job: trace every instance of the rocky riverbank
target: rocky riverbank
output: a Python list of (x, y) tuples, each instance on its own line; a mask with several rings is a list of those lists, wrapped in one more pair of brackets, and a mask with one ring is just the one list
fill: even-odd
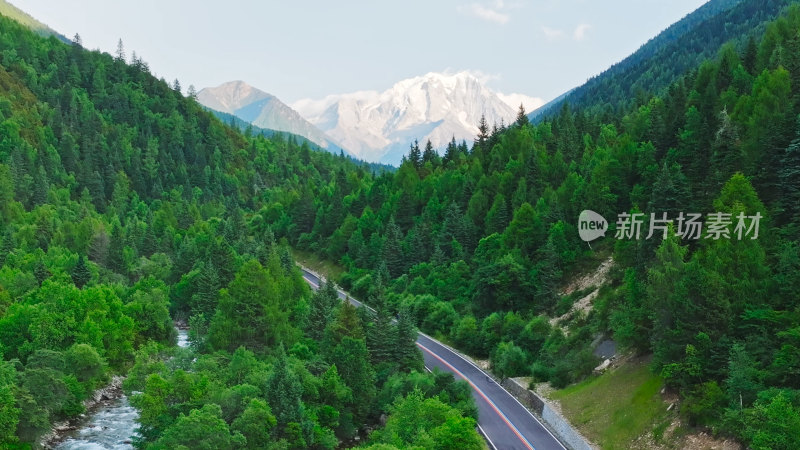
[(99, 409), (112, 403), (122, 397), (122, 384), (125, 378), (121, 376), (114, 376), (107, 385), (94, 391), (91, 397), (83, 402), (86, 411), (82, 414), (73, 418), (53, 424), (51, 431), (43, 436), (40, 440), (40, 446), (46, 448), (53, 448), (66, 438), (73, 432), (79, 429), (85, 425), (85, 421), (95, 412)]

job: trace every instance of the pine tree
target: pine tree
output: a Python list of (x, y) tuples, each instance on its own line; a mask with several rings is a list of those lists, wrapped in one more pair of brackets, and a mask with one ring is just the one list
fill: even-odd
[(434, 149), (429, 138), (426, 143), (424, 151), (422, 155), (422, 165), (430, 163), (434, 169), (439, 165), (440, 158), (438, 154)]
[(408, 251), (406, 262), (408, 266), (412, 266), (418, 263), (428, 260), (429, 251), (426, 236), (428, 236), (426, 226), (423, 224), (413, 226), (409, 231), (405, 239)]
[(743, 67), (752, 75), (755, 75), (757, 56), (758, 51), (755, 39), (751, 34), (748, 40), (742, 60)]
[(751, 352), (747, 351), (744, 345), (740, 344), (735, 344), (731, 347), (728, 368), (728, 377), (725, 382), (729, 398), (729, 405), (735, 409), (741, 409), (742, 407), (751, 405), (756, 399), (758, 392), (764, 390), (761, 380), (767, 375), (758, 369)]
[(71, 275), (74, 285), (80, 289), (82, 289), (91, 279), (91, 273), (88, 267), (87, 267), (85, 259), (83, 255), (80, 255), (77, 264), (73, 269)]
[(521, 102), (520, 104), (516, 120), (515, 122), (517, 126), (522, 127), (529, 124), (530, 122), (528, 118), (523, 104)]
[(211, 262), (206, 261), (200, 265), (200, 273), (197, 279), (195, 291), (191, 299), (191, 315), (202, 314), (209, 318), (213, 316), (216, 308), (220, 290), (222, 286), (217, 270)]
[(687, 249), (680, 245), (679, 239), (675, 234), (673, 229), (656, 251), (656, 259), (653, 265), (647, 273), (647, 307), (651, 312), (653, 327), (652, 340), (656, 364), (669, 362), (671, 356), (681, 349), (672, 346), (673, 329), (675, 321), (675, 306), (676, 287), (684, 276), (684, 268)]
[(291, 295), (290, 284), (281, 271), (280, 262), (273, 257), (266, 269), (254, 259), (245, 262), (236, 273), (235, 279), (228, 284), (227, 288), (220, 291), (216, 308), (209, 330), (209, 343), (216, 349), (231, 351), (243, 345), (258, 352), (277, 347), (280, 343), (291, 346), (300, 334), (290, 320), (291, 314), (285, 299)]
[(360, 318), (356, 309), (353, 305), (348, 302), (342, 302), (335, 312), (333, 321), (331, 321), (325, 331), (325, 340), (323, 350), (329, 350), (337, 345), (345, 337), (350, 337), (354, 339), (364, 339), (365, 336)]
[(336, 366), (343, 381), (351, 390), (353, 394), (353, 401), (351, 407), (356, 424), (362, 424), (366, 419), (371, 409), (371, 406), (376, 394), (375, 371), (370, 363), (369, 352), (363, 339), (355, 339), (350, 336), (343, 336), (340, 342), (330, 350), (327, 360)]
[(662, 165), (653, 187), (648, 209), (653, 212), (667, 212), (669, 218), (675, 218), (682, 210), (688, 202), (690, 195), (688, 181), (677, 163), (670, 164), (665, 161)]
[(781, 198), (781, 204), (783, 211), (783, 216), (796, 226), (800, 226), (800, 215), (797, 214), (797, 209), (800, 204), (800, 116), (798, 116), (795, 137), (785, 151), (782, 157), (779, 171), (780, 185), (782, 193)]
[(447, 262), (447, 258), (444, 252), (437, 241), (434, 245), (434, 249), (430, 259), (431, 264), (435, 266), (441, 266)]
[(381, 259), (376, 269), (371, 274), (373, 282), (368, 291), (369, 295), (382, 295), (385, 291), (385, 287), (392, 278), (389, 272), (385, 261)]
[(112, 228), (108, 249), (107, 268), (119, 274), (127, 274), (123, 252), (124, 246), (124, 238), (122, 229), (116, 222)]
[(482, 114), (478, 126), (478, 134), (476, 138), (475, 145), (485, 152), (486, 149), (486, 145), (490, 136), (489, 135), (489, 128), (484, 114)]
[[(352, 420), (346, 406), (351, 403), (353, 399), (353, 392), (344, 382), (341, 378), (335, 364), (333, 364), (320, 377), (320, 387), (319, 391), (321, 404), (326, 405), (323, 409), (330, 407), (337, 413), (331, 415), (329, 420), (325, 414), (320, 415), (320, 425), (329, 427), (333, 429), (337, 429), (339, 435), (343, 434), (348, 435), (348, 430), (342, 430), (342, 425), (347, 428)], [(341, 422), (347, 422), (345, 425)]]
[(126, 58), (123, 42), (121, 38), (118, 41), (117, 48), (115, 54), (115, 60), (119, 62), (124, 62)]
[(506, 229), (503, 236), (505, 245), (509, 248), (518, 248), (526, 258), (531, 259), (539, 247), (544, 243), (547, 238), (547, 233), (543, 222), (529, 203), (525, 202), (520, 207), (514, 214), (514, 217)]
[(679, 145), (677, 152), (677, 161), (681, 166), (691, 183), (694, 196), (704, 200), (709, 193), (707, 176), (708, 172), (708, 154), (707, 125), (700, 111), (695, 106), (691, 106), (685, 113), (685, 125), (680, 132)]
[(449, 142), (446, 148), (444, 156), (442, 161), (443, 165), (447, 166), (450, 162), (454, 162), (458, 161), (459, 157), (459, 150), (456, 142), (454, 134), (450, 143)]
[(411, 147), (408, 155), (408, 159), (415, 168), (419, 169), (422, 164), (422, 157), (420, 149), (417, 141), (415, 140)]
[(374, 305), (375, 309), (375, 320), (368, 329), (367, 338), (367, 345), (370, 352), (371, 362), (375, 365), (392, 361), (395, 338), (395, 333), (392, 324), (392, 318), (385, 298), (383, 294), (378, 294), (370, 300), (370, 304)]
[(535, 259), (537, 262), (536, 267), (536, 271), (538, 275), (538, 283), (535, 297), (536, 299), (536, 305), (539, 310), (545, 310), (551, 306), (554, 301), (558, 298), (558, 287), (563, 274), (563, 267), (564, 263), (558, 249), (557, 241), (554, 237), (554, 224), (546, 242), (539, 250)]
[(567, 161), (575, 160), (579, 155), (582, 148), (579, 134), (575, 122), (574, 116), (569, 106), (569, 102), (564, 102), (555, 122), (554, 133), (557, 137), (557, 147), (565, 157)]
[(0, 212), (2, 212), (4, 217), (9, 217), (11, 206), (15, 199), (14, 182), (10, 168), (6, 165), (0, 163)]
[(494, 198), (493, 203), (486, 217), (486, 235), (489, 235), (493, 233), (502, 233), (505, 229), (509, 222), (509, 216), (506, 201), (503, 195), (498, 193)]
[(40, 286), (43, 281), (51, 276), (51, 274), (41, 259), (38, 259), (34, 266), (34, 275), (37, 281)]
[(726, 110), (723, 109), (719, 116), (720, 126), (716, 134), (712, 149), (711, 161), (712, 173), (714, 177), (714, 185), (711, 189), (718, 189), (734, 173), (742, 169), (742, 153), (739, 144), (739, 139), (737, 130)]
[(521, 205), (527, 202), (528, 195), (527, 184), (525, 177), (519, 179), (516, 190), (514, 192), (511, 199), (511, 207), (512, 211), (516, 211)]
[(299, 379), (288, 366), (288, 360), (282, 345), (280, 345), (278, 351), (276, 359), (272, 369), (272, 373), (267, 381), (266, 390), (266, 397), (269, 405), (277, 421), (278, 430), (284, 430), (289, 423), (300, 423), (303, 411), (301, 396), (302, 398), (303, 388)]
[(417, 332), (412, 320), (412, 316), (407, 306), (403, 306), (399, 310), (396, 328), (396, 335), (394, 347), (394, 358), (399, 364), (400, 370), (405, 371), (410, 371), (414, 370), (421, 371), (423, 367), (422, 355), (419, 348), (416, 345)]
[(156, 237), (152, 226), (148, 226), (144, 234), (140, 248), (140, 252), (141, 256), (149, 257), (158, 250), (158, 242)]
[(45, 170), (43, 166), (39, 166), (35, 174), (34, 179), (34, 187), (33, 200), (35, 205), (42, 205), (48, 202), (47, 196), (49, 188), (49, 184), (47, 175)]
[(463, 255), (458, 254), (458, 248), (462, 248), (467, 239), (467, 233), (465, 228), (464, 217), (457, 203), (451, 202), (444, 214), (444, 221), (438, 237), (438, 243), (440, 248), (445, 252), (446, 256), (457, 259), (461, 259)]
[(333, 317), (333, 313), (338, 301), (338, 296), (335, 285), (331, 280), (326, 280), (324, 284), (314, 293), (311, 299), (308, 320), (309, 324), (307, 330), (307, 334), (314, 340), (321, 341), (324, 336), (325, 329)]
[(417, 212), (414, 200), (411, 194), (405, 190), (402, 190), (397, 204), (395, 216), (393, 218), (401, 230), (408, 230), (414, 224), (413, 219)]
[(405, 268), (405, 258), (402, 249), (402, 243), (403, 237), (399, 227), (395, 223), (394, 219), (390, 218), (386, 231), (386, 239), (383, 248), (383, 258), (391, 278), (395, 278), (401, 275)]
[(3, 233), (2, 241), (0, 241), (0, 268), (4, 265), (7, 258), (14, 249), (15, 247), (13, 236), (10, 231), (5, 231), (7, 232)]

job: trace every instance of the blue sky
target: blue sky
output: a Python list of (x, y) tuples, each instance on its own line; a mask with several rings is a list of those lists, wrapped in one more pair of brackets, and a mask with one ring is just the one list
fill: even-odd
[(705, 2), (701, 0), (500, 0), (312, 1), (308, 0), (280, 1), (232, 0), (221, 2), (170, 0), (142, 0), (130, 3), (112, 0), (9, 0), (14, 4), (68, 37), (80, 32), (85, 47), (113, 52), (119, 38), (123, 40), (129, 57), (133, 50), (147, 62), (153, 72), (170, 80), (178, 78), (184, 87), (193, 84), (199, 89), (239, 78), (288, 102), (359, 90), (383, 90), (402, 79), (434, 71), (477, 70), (490, 78), (488, 86), (505, 93), (520, 93), (549, 100), (577, 85), (633, 52), (646, 41)]

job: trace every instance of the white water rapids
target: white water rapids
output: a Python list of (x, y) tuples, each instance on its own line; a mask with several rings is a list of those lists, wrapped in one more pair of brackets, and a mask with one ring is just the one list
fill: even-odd
[[(127, 397), (123, 394), (122, 396), (94, 411), (85, 421), (80, 428), (69, 433), (66, 438), (54, 447), (57, 450), (130, 450), (134, 448), (131, 441), (136, 435), (138, 412), (129, 402)], [(177, 346), (182, 347), (187, 347), (189, 343), (187, 330), (178, 329), (178, 337)]]

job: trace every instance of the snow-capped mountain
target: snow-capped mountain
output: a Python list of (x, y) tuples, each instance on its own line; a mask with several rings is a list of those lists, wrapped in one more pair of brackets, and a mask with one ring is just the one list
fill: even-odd
[(400, 81), (384, 92), (362, 91), (348, 94), (332, 95), (319, 100), (305, 99), (292, 104), (293, 108), (357, 157), (369, 161), (397, 164), (408, 151), (411, 142), (418, 138), (421, 146), (429, 138), (436, 149), (442, 149), (454, 136), (458, 142), (464, 139), (470, 142), (478, 133), (477, 126), (483, 114), (489, 124), (514, 121), (521, 102), (527, 111), (532, 111), (543, 104), (543, 100), (520, 94), (505, 95), (494, 91), (485, 86), (485, 81), (473, 72), (464, 71), (456, 73), (432, 73)]
[(215, 87), (202, 89), (197, 96), (198, 101), (203, 105), (211, 109), (230, 114), (261, 128), (293, 133), (304, 137), (323, 148), (333, 152), (338, 152), (341, 148), (337, 143), (318, 128), (302, 117), (299, 113), (280, 101), (277, 97), (253, 87), (242, 81), (231, 81)]

